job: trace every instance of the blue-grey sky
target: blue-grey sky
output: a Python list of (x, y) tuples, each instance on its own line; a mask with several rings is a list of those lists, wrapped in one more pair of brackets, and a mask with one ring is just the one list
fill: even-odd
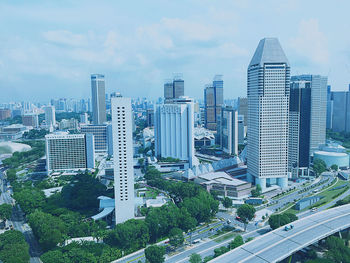
[(260, 39), (264, 37), (278, 37), (291, 65), (292, 74), (310, 73), (328, 75), (330, 84), (334, 90), (345, 90), (350, 82), (350, 21), (349, 17), (350, 1), (346, 0), (331, 1), (321, 0), (300, 1), (296, 0), (229, 0), (225, 1), (201, 0), (178, 1), (158, 0), (128, 1), (47, 1), (43, 0), (31, 1), (18, 1), (2, 0), (0, 4), (0, 102), (29, 100), (38, 101), (46, 101), (50, 98), (77, 98), (90, 96), (90, 73), (101, 73), (106, 75), (106, 92), (119, 91), (125, 96), (155, 98), (163, 95), (163, 81), (182, 71), (185, 82), (185, 95), (202, 99), (204, 84), (211, 82), (214, 74), (223, 74), (225, 99), (246, 95), (246, 69)]

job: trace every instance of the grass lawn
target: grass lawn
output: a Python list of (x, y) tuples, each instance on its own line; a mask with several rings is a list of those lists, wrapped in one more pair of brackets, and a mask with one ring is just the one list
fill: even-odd
[[(328, 189), (321, 192), (312, 196), (323, 196), (323, 198), (316, 203), (302, 210), (298, 210), (294, 209), (294, 206), (286, 211), (287, 212), (295, 214), (305, 211), (311, 208), (312, 207), (316, 207), (324, 205), (331, 201), (340, 195), (348, 189), (350, 185), (349, 186), (349, 182), (342, 180), (339, 179), (337, 183), (329, 187)], [(333, 190), (336, 187), (344, 185), (344, 184), (348, 186), (341, 188)]]
[(224, 234), (219, 237), (215, 238), (214, 241), (218, 243), (219, 243), (228, 239), (235, 237), (237, 234), (230, 232), (231, 233)]

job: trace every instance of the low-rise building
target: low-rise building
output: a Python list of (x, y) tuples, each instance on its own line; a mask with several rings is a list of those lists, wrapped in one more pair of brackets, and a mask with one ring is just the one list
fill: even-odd
[(224, 172), (209, 172), (211, 173), (202, 174), (195, 178), (194, 182), (199, 184), (206, 188), (207, 192), (212, 190), (217, 192), (221, 196), (233, 198), (240, 198), (247, 197), (251, 192), (251, 187), (252, 189), (251, 183), (231, 177), (231, 176)]
[(22, 137), (24, 132), (28, 130), (29, 129), (25, 126), (21, 124), (11, 124), (13, 125), (6, 126), (1, 129), (0, 136), (0, 140), (14, 140), (18, 139)]
[(310, 197), (309, 197), (302, 199), (295, 204), (296, 211), (297, 210), (302, 210), (314, 204), (319, 201), (322, 197), (318, 196), (312, 196)]

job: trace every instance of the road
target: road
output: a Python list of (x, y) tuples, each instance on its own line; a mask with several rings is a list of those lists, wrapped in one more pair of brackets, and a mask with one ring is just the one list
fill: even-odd
[[(198, 229), (191, 233), (193, 235), (187, 234), (185, 238), (185, 243), (190, 243), (195, 240), (200, 239), (205, 239), (209, 237), (207, 236), (214, 234), (224, 226), (223, 222), (219, 221)], [(128, 263), (132, 262), (135, 263), (139, 261), (143, 262), (145, 261), (144, 250), (145, 249), (142, 249), (124, 257), (120, 259), (113, 261), (113, 263)], [(184, 249), (183, 247), (178, 249), (178, 250), (183, 251)], [(158, 244), (164, 243), (164, 241), (159, 243)]]
[[(8, 220), (8, 225), (13, 225), (14, 229), (15, 229), (23, 233), (26, 241), (29, 245), (30, 263), (42, 263), (39, 257), (41, 255), (41, 251), (38, 243), (29, 225), (24, 222), (23, 214), (19, 207), (15, 206), (13, 209), (13, 214), (11, 220)], [(0, 204), (6, 203), (11, 205), (14, 204), (14, 200), (11, 196), (12, 190), (8, 186), (4, 179), (4, 174), (0, 169), (0, 179), (1, 189)]]
[(282, 227), (272, 231), (225, 254), (214, 259), (213, 262), (224, 263), (234, 262), (245, 263), (255, 263), (278, 262), (286, 258), (296, 252), (328, 236), (350, 227), (350, 204), (348, 204), (317, 213), (293, 222), (293, 228), (287, 231)]
[[(166, 257), (165, 262), (171, 263), (180, 262), (188, 262), (189, 257), (192, 253), (196, 253), (202, 256), (202, 258), (209, 256), (214, 254), (214, 249), (223, 246), (227, 246), (233, 239), (233, 237), (221, 242), (217, 242), (207, 238), (209, 233), (206, 229), (203, 229), (204, 233), (207, 232), (206, 234), (199, 236), (193, 236), (192, 240), (199, 238), (204, 239), (201, 243), (194, 246), (190, 247), (185, 250), (181, 251), (176, 255), (170, 257)], [(273, 201), (277, 201), (277, 203), (266, 208), (270, 210), (274, 211), (283, 207), (290, 202), (294, 202), (294, 200), (299, 198), (302, 196), (307, 196), (315, 189), (313, 188), (300, 195), (298, 190), (288, 195), (283, 196), (280, 198)], [(250, 237), (254, 238), (262, 235), (270, 231), (270, 227), (268, 226), (257, 229), (257, 227), (254, 223), (250, 223), (247, 227), (247, 233), (241, 235), (246, 239)], [(124, 263), (134, 263), (139, 261), (144, 262), (145, 260), (143, 249), (139, 251), (115, 261), (113, 262)], [(233, 216), (227, 213), (219, 212), (216, 216), (225, 220), (230, 219), (232, 225), (242, 229), (245, 226)], [(328, 181), (333, 178), (329, 176), (322, 176), (320, 180), (322, 182)]]

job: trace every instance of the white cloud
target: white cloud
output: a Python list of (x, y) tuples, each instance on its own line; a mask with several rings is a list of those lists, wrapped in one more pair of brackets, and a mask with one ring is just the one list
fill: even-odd
[(82, 46), (87, 44), (87, 38), (83, 35), (79, 34), (75, 34), (67, 30), (55, 30), (53, 31), (48, 31), (43, 33), (44, 38), (48, 41), (59, 44), (63, 44), (73, 46)]
[(329, 60), (329, 54), (328, 50), (327, 39), (324, 33), (320, 31), (319, 26), (318, 20), (314, 19), (307, 20), (302, 20), (299, 25), (298, 35), (290, 40), (290, 46), (299, 54), (308, 58), (315, 63), (327, 64)]

